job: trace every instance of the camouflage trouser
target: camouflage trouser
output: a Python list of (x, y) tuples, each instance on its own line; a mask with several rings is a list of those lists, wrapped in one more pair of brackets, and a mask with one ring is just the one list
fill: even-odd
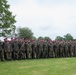
[(38, 60), (38, 50), (36, 50), (36, 57)]
[(43, 50), (39, 50), (38, 57), (39, 58), (43, 58)]
[(75, 51), (75, 55), (74, 55), (76, 58), (76, 48)]
[(27, 57), (28, 59), (32, 58), (32, 51), (27, 51)]
[(4, 51), (0, 51), (0, 57), (1, 61), (4, 61)]
[(63, 49), (60, 49), (59, 54), (60, 57), (64, 57), (64, 53)]
[(32, 53), (32, 57), (33, 59), (37, 58), (36, 52), (34, 50)]
[(24, 51), (20, 51), (19, 55), (19, 59), (26, 59), (26, 52)]
[(5, 52), (6, 60), (12, 60), (12, 55), (11, 51), (9, 52)]
[(72, 49), (72, 54), (73, 58), (75, 55), (75, 51), (76, 50)]
[(73, 50), (71, 49), (69, 50), (70, 56), (71, 57), (73, 57), (74, 53), (73, 55)]
[(48, 52), (49, 51), (45, 50), (43, 52), (43, 58), (48, 58), (49, 57)]
[(54, 57), (56, 58), (58, 54), (56, 53), (58, 53), (56, 48), (55, 50), (54, 48)]
[(51, 51), (49, 53), (49, 58), (53, 58), (54, 57), (54, 53), (55, 52)]
[(19, 59), (19, 51), (14, 51), (14, 55), (13, 53), (14, 57), (13, 55), (14, 59), (14, 60)]
[(65, 57), (68, 57), (69, 55), (69, 51), (67, 50), (65, 50)]

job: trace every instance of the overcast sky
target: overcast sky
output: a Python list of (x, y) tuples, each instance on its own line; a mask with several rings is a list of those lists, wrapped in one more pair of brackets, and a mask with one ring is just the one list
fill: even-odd
[(10, 5), (10, 10), (12, 11), (15, 16), (16, 14), (16, 20), (17, 22), (15, 24), (18, 28), (19, 26), (24, 27), (28, 27), (33, 31), (34, 35), (35, 36), (37, 37), (41, 36), (45, 37), (43, 36), (48, 36), (53, 39), (57, 36), (60, 35), (58, 36), (62, 36), (68, 33), (70, 33), (75, 39), (76, 37), (76, 0), (7, 0), (8, 2), (11, 6)]

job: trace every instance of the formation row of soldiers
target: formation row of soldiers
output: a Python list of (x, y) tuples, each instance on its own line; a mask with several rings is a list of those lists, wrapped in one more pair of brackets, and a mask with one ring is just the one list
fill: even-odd
[(31, 41), (33, 42), (25, 40), (19, 40), (21, 41), (17, 40), (12, 40), (10, 41), (6, 40), (3, 42), (0, 41), (0, 58), (2, 61), (7, 60), (15, 60), (28, 59), (32, 59), (47, 58), (52, 58), (67, 57), (76, 57), (76, 42), (72, 41), (74, 42), (70, 41), (68, 42), (62, 41), (47, 41), (49, 42), (45, 41)]

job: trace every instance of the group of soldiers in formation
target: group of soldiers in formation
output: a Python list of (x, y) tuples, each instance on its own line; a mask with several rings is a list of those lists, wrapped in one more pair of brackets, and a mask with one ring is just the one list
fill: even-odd
[(64, 41), (60, 41), (54, 40), (56, 41), (48, 40), (50, 41), (42, 40), (37, 40), (39, 41), (35, 40), (31, 40), (25, 39), (26, 40), (22, 39), (13, 39), (10, 41), (6, 39), (8, 38), (4, 39), (4, 42), (0, 41), (0, 57), (1, 61), (8, 60), (15, 60), (28, 59), (32, 59), (47, 58), (52, 58), (67, 57), (76, 57), (76, 42), (74, 41), (67, 41), (67, 42), (63, 40)]

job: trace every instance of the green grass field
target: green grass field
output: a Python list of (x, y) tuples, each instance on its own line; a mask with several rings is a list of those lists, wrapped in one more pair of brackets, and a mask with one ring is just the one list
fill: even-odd
[(76, 75), (76, 58), (52, 58), (50, 59), (40, 59), (28, 60), (24, 60), (10, 61), (0, 62), (0, 75)]

